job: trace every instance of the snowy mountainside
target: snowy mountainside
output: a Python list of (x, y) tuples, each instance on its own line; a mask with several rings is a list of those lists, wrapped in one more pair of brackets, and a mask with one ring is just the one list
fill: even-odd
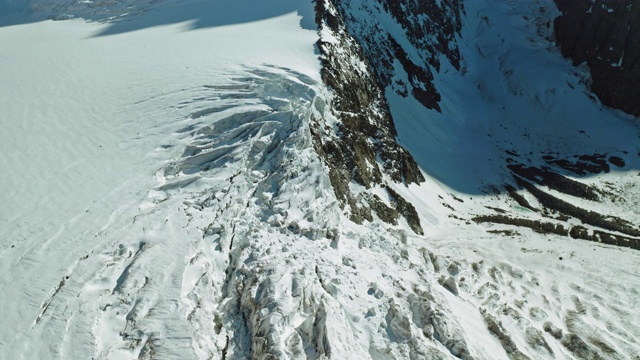
[[(597, 202), (602, 198), (622, 201), (612, 212), (627, 212), (637, 206), (637, 200), (619, 198), (625, 185), (605, 190), (589, 182), (589, 177), (619, 169), (638, 169), (637, 126), (633, 119), (609, 110), (596, 103), (586, 87), (585, 74), (568, 66), (559, 56), (553, 42), (552, 20), (558, 13), (551, 1), (509, 2), (493, 7), (491, 2), (467, 4), (435, 2), (418, 5), (426, 9), (437, 7), (430, 16), (440, 16), (439, 22), (460, 24), (461, 8), (466, 12), (463, 26), (457, 29), (458, 37), (441, 35), (442, 28), (432, 28), (412, 19), (417, 3), (410, 1), (400, 7), (411, 14), (392, 26), (388, 22), (401, 16), (393, 8), (375, 3), (365, 4), (350, 2), (339, 7), (356, 37), (366, 44), (363, 48), (372, 65), (380, 67), (374, 73), (392, 75), (393, 82), (378, 76), (378, 83), (385, 89), (398, 130), (400, 143), (408, 149), (427, 173), (459, 191), (473, 193), (501, 192), (514, 193), (517, 188), (528, 189), (544, 209), (580, 219), (583, 223), (630, 236), (610, 235), (612, 243), (638, 248), (638, 228), (632, 224), (636, 214), (628, 213), (626, 220), (610, 215), (605, 219), (532, 188), (535, 183), (576, 198)], [(425, 103), (418, 92), (398, 89), (399, 84), (423, 75), (415, 74), (439, 74), (428, 83), (442, 94), (438, 108)], [(414, 66), (407, 66), (401, 55), (391, 64), (378, 58), (390, 55), (390, 41), (398, 43), (403, 41), (386, 39), (404, 39), (402, 53), (410, 54), (408, 61)], [(432, 35), (436, 45), (417, 39), (414, 34), (426, 32)], [(441, 62), (427, 62), (422, 54), (427, 51), (433, 59), (440, 53)], [(606, 234), (598, 241), (607, 241)]]
[[(431, 1), (396, 1), (392, 2), (378, 1), (344, 1), (336, 0), (335, 4), (351, 34), (358, 40), (372, 65), (371, 69), (382, 89), (388, 88), (404, 96), (411, 95), (428, 109), (440, 109), (441, 96), (433, 82), (435, 73), (439, 72), (443, 60), (460, 70), (460, 53), (456, 43), (456, 38), (461, 28), (461, 18), (464, 13), (464, 2), (457, 0)], [(406, 80), (393, 76), (398, 72), (404, 71), (407, 75)]]
[(172, 0), (142, 1), (130, 0), (106, 0), (88, 1), (66, 0), (3, 0), (0, 5), (20, 15), (25, 16), (35, 21), (47, 19), (58, 20), (64, 20), (76, 18), (94, 21), (112, 21), (142, 14), (148, 11), (154, 11), (165, 4), (174, 1)]
[[(553, 19), (560, 14), (552, 1), (464, 2), (464, 7), (457, 3), (407, 1), (398, 6), (408, 12), (407, 16), (398, 16), (397, 11), (378, 3), (337, 2), (350, 30), (361, 41), (370, 64), (379, 68), (373, 73), (393, 75), (390, 81), (378, 74), (378, 82), (385, 90), (401, 144), (408, 149), (430, 181), (436, 180), (450, 191), (431, 195), (431, 215), (440, 206), (448, 219), (441, 217), (431, 229), (458, 227), (472, 229), (478, 223), (478, 231), (527, 244), (532, 242), (528, 232), (547, 239), (580, 239), (638, 249), (638, 210), (637, 172), (640, 153), (637, 145), (638, 125), (636, 120), (600, 105), (588, 90), (588, 75), (564, 61), (553, 43)], [(510, 357), (635, 358), (638, 328), (627, 324), (616, 330), (600, 318), (596, 309), (593, 314), (568, 309), (556, 312), (558, 321), (565, 324), (562, 333), (554, 330), (562, 328), (553, 321), (542, 322), (535, 314), (538, 308), (522, 300), (508, 299), (496, 292), (487, 293), (480, 287), (471, 292), (490, 332), (497, 337)], [(416, 6), (441, 8), (430, 14), (444, 17), (435, 22), (448, 22), (459, 34), (449, 38), (439, 33), (444, 30), (411, 20)], [(431, 82), (441, 96), (438, 107), (426, 103), (415, 90), (415, 80), (428, 73), (435, 74)], [(440, 63), (425, 61), (424, 44), (413, 40), (413, 34), (428, 31), (433, 44), (440, 44)], [(391, 38), (396, 40), (409, 60), (398, 57), (389, 65), (384, 60), (390, 52)], [(576, 324), (581, 321), (600, 323), (596, 328), (613, 331), (599, 338)], [(621, 340), (620, 348), (602, 344), (602, 338)], [(632, 266), (622, 282), (637, 279)], [(637, 298), (637, 293), (629, 286), (628, 299)], [(426, 201), (421, 197), (408, 200), (415, 204)], [(575, 300), (570, 291), (559, 296), (558, 301), (566, 296)], [(510, 253), (532, 251), (525, 246)], [(412, 84), (408, 91), (401, 91), (403, 84)], [(630, 335), (623, 340), (616, 336), (620, 333)], [(558, 256), (554, 261), (566, 261), (566, 256)], [(539, 300), (550, 305), (545, 294)], [(605, 300), (597, 308), (608, 308)], [(562, 309), (563, 305), (557, 303), (551, 308)], [(455, 55), (458, 50), (461, 58), (459, 64)]]
[(640, 19), (637, 2), (631, 1), (575, 1), (557, 0), (555, 2), (562, 14), (554, 20), (554, 30), (558, 44), (564, 56), (572, 59), (575, 65), (584, 63), (589, 67), (591, 78), (591, 89), (603, 103), (636, 116), (640, 116), (640, 106), (635, 95), (640, 91), (638, 87), (640, 72)]
[(351, 220), (357, 223), (373, 220), (372, 211), (379, 218), (388, 223), (397, 225), (398, 219), (401, 215), (415, 233), (424, 234), (418, 215), (414, 207), (389, 186), (393, 183), (413, 184), (423, 182), (424, 178), (412, 156), (395, 141), (397, 132), (386, 101), (372, 74), (359, 44), (349, 33), (332, 3), (317, 1), (316, 6), (316, 19), (321, 37), (317, 44), (321, 53), (323, 81), (334, 91), (335, 106), (331, 113), (339, 119), (332, 129), (321, 116), (313, 128), (316, 150), (326, 162), (334, 191), (341, 201), (341, 205), (349, 214)]
[[(640, 355), (640, 317), (634, 307), (640, 297), (640, 255), (637, 250), (640, 152), (636, 122), (595, 102), (585, 84), (585, 75), (564, 60), (551, 42), (547, 21), (556, 16), (552, 2), (401, 1), (397, 7), (380, 2), (306, 1), (191, 1), (189, 9), (169, 0), (162, 2), (119, 1), (106, 3), (64, 2), (64, 16), (91, 20), (45, 21), (0, 28), (0, 36), (11, 50), (0, 54), (1, 73), (15, 88), (0, 87), (5, 133), (0, 142), (3, 153), (15, 153), (11, 146), (27, 145), (18, 157), (3, 157), (0, 164), (16, 171), (0, 176), (3, 187), (23, 185), (2, 213), (0, 253), (0, 315), (8, 324), (0, 332), (0, 358), (195, 359), (637, 359)], [(45, 62), (20, 41), (38, 39), (39, 33), (53, 34), (41, 41), (56, 49)], [(249, 5), (274, 16), (252, 17), (240, 15)], [(221, 21), (193, 27), (215, 9)], [(40, 108), (26, 94), (51, 99)], [(310, 30), (308, 15), (314, 12), (317, 29)], [(119, 24), (138, 31), (109, 31)], [(37, 151), (39, 143), (50, 146), (46, 154)], [(422, 21), (438, 25), (418, 30)], [(45, 175), (35, 180), (33, 165)], [(26, 76), (37, 67), (40, 78)], [(42, 87), (42, 79), (58, 86)], [(130, 13), (133, 6), (149, 10)], [(157, 16), (171, 20), (159, 25)]]

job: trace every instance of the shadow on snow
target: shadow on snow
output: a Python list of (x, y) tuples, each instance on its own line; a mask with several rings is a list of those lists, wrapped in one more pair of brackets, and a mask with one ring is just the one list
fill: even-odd
[(96, 36), (102, 36), (119, 34), (159, 26), (190, 22), (190, 29), (195, 29), (224, 26), (260, 21), (293, 13), (297, 13), (301, 18), (300, 24), (303, 29), (316, 30), (312, 2), (307, 3), (294, 0), (270, 1), (246, 0), (229, 1), (223, 0), (202, 0), (182, 1), (168, 0), (151, 2), (147, 1), (131, 0), (101, 4), (88, 3), (72, 1), (50, 0), (28, 2), (17, 0), (0, 0), (0, 27), (17, 25), (47, 20), (63, 20), (73, 18), (81, 18), (86, 20), (107, 23), (108, 27)]

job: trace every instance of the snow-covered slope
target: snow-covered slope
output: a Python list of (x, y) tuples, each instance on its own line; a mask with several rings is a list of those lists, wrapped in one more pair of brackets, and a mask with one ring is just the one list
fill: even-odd
[[(444, 212), (426, 229), (427, 237), (445, 240), (446, 248), (463, 246), (457, 261), (469, 265), (470, 249), (479, 246), (494, 252), (506, 246), (508, 256), (492, 258), (508, 268), (513, 267), (537, 280), (536, 261), (519, 259), (517, 254), (534, 253), (543, 261), (547, 275), (555, 280), (568, 277), (567, 258), (591, 246), (569, 238), (582, 239), (638, 248), (638, 122), (628, 116), (600, 106), (588, 92), (586, 76), (561, 57), (553, 42), (551, 22), (558, 13), (552, 1), (460, 2), (416, 2), (408, 0), (393, 7), (380, 2), (336, 2), (352, 33), (360, 40), (386, 94), (395, 121), (400, 143), (409, 150), (436, 189), (423, 185), (410, 191), (419, 198), (408, 197), (424, 218), (432, 218), (438, 207)], [(460, 296), (474, 297), (487, 326), (510, 356), (535, 358), (573, 356), (580, 358), (635, 358), (639, 329), (633, 323), (614, 325), (600, 316), (603, 309), (610, 310), (613, 299), (604, 299), (606, 284), (594, 282), (591, 275), (606, 271), (601, 264), (591, 269), (583, 263), (594, 264), (607, 257), (599, 248), (584, 260), (574, 275), (581, 283), (564, 284), (594, 294), (596, 304), (592, 312), (566, 308), (564, 303), (583, 298), (581, 294), (560, 291), (558, 282), (548, 288), (527, 287), (525, 298), (537, 293), (546, 314), (556, 312), (557, 320), (535, 315), (539, 307), (529, 298), (507, 300), (500, 285), (487, 293), (486, 288), (496, 284), (482, 276)], [(613, 281), (624, 287), (629, 300), (639, 298), (636, 291), (638, 276), (634, 252), (623, 270), (626, 275), (614, 276)], [(437, 89), (438, 106), (422, 97), (421, 89)], [(548, 248), (528, 248), (535, 240), (562, 241)], [(601, 341), (612, 341), (618, 333), (630, 335), (616, 345), (601, 346)], [(553, 338), (552, 323), (565, 331)], [(464, 287), (469, 286), (469, 275), (451, 278), (464, 280)], [(556, 302), (548, 300), (550, 292), (558, 294)], [(450, 28), (431, 26), (442, 22), (450, 24)], [(440, 18), (428, 20), (420, 11)], [(575, 325), (588, 322), (591, 328)], [(446, 270), (441, 280), (449, 280)], [(479, 239), (492, 238), (491, 244)], [(425, 33), (431, 36), (415, 37)]]
[[(639, 246), (638, 128), (633, 119), (600, 106), (587, 92), (585, 75), (563, 59), (550, 41), (546, 21), (555, 17), (553, 1), (429, 1), (431, 21), (452, 26), (410, 30), (424, 19), (421, 14), (400, 25), (402, 10), (426, 11), (411, 1), (393, 10), (377, 2), (245, 0), (135, 1), (84, 2), (46, 1), (4, 2), (0, 25), (0, 157), (3, 206), (0, 210), (0, 358), (15, 359), (410, 359), (556, 359), (637, 359), (640, 355), (640, 315), (634, 308), (640, 296)], [(416, 41), (418, 32), (430, 41)], [(381, 48), (393, 51), (376, 57)], [(67, 21), (39, 21), (50, 17)]]

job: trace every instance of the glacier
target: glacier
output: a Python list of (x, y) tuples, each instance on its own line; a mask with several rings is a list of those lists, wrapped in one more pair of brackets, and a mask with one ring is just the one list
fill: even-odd
[(635, 306), (640, 299), (638, 119), (600, 104), (588, 89), (589, 72), (563, 59), (546, 24), (559, 14), (552, 0), (464, 1), (425, 1), (443, 11), (439, 21), (458, 23), (449, 34), (412, 39), (412, 28), (428, 20), (419, 16), (404, 25), (384, 2), (240, 0), (135, 1), (0, 0), (0, 131), (2, 207), (0, 211), (0, 359), (637, 359), (640, 355), (640, 315)]

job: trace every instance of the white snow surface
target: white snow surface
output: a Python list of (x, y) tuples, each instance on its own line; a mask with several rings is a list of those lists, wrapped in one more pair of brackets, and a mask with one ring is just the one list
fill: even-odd
[[(478, 225), (453, 218), (452, 214), (478, 214), (508, 204), (502, 195), (487, 195), (464, 183), (487, 184), (504, 176), (485, 159), (501, 157), (508, 141), (523, 154), (546, 146), (560, 152), (605, 151), (607, 146), (637, 154), (637, 123), (588, 99), (569, 64), (542, 44), (517, 38), (533, 31), (510, 20), (521, 19), (517, 1), (468, 3), (462, 48), (468, 73), (442, 70), (437, 80), (443, 96), (443, 114), (429, 112), (410, 100), (388, 95), (401, 142), (416, 157), (428, 181), (420, 185), (394, 185), (394, 189), (417, 207), (426, 236), (416, 236), (405, 223), (394, 226), (379, 221), (355, 225), (340, 211), (325, 166), (314, 151), (309, 127), (314, 118), (333, 124), (331, 91), (322, 86), (311, 2), (290, 0), (136, 1), (98, 2), (57, 1), (4, 2), (0, 7), (9, 26), (0, 26), (0, 187), (2, 191), (0, 226), (0, 359), (159, 359), (332, 358), (337, 359), (456, 358), (463, 343), (475, 359), (509, 359), (501, 341), (489, 331), (482, 312), (494, 317), (519, 351), (533, 359), (577, 357), (543, 329), (548, 322), (566, 333), (574, 333), (612, 359), (640, 358), (640, 253), (632, 250), (518, 229), (518, 237), (505, 237), (489, 232), (495, 225)], [(625, 204), (585, 204), (601, 211), (619, 211), (630, 221), (640, 222), (636, 159), (633, 172), (614, 172), (580, 181), (616, 184), (625, 190)], [(503, 61), (503, 68), (479, 68), (480, 56)], [(496, 30), (515, 45), (501, 54)], [(536, 66), (555, 69), (548, 78), (533, 76)], [(481, 12), (496, 23), (484, 29)], [(529, 135), (514, 138), (507, 125)], [(593, 137), (577, 143), (582, 129)], [(550, 64), (533, 63), (534, 52)], [(510, 68), (509, 78), (496, 77)], [(570, 139), (556, 136), (574, 131)], [(48, 17), (72, 20), (42, 21)]]

